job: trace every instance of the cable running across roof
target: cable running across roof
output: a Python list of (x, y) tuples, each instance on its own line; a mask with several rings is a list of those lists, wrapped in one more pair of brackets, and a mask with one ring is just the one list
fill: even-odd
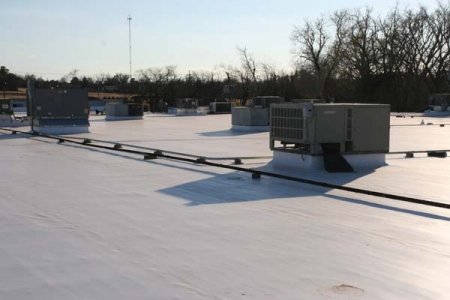
[[(235, 166), (236, 165), (229, 165), (208, 161), (203, 157), (196, 156), (192, 158), (164, 154), (160, 149), (152, 153), (138, 150), (127, 149), (115, 146), (107, 146), (94, 144), (92, 139), (83, 139), (83, 141), (79, 141), (58, 136), (40, 134), (35, 132), (27, 132), (5, 128), (0, 128), (0, 130), (11, 132), (13, 134), (19, 133), (29, 135), (56, 140), (60, 143), (65, 142), (90, 147), (133, 154), (143, 155), (145, 159), (164, 158), (171, 160), (189, 162), (196, 164), (200, 164), (249, 173), (251, 173), (253, 178), (260, 178), (260, 176), (265, 176), (302, 183), (333, 189), (362, 194), (394, 200), (441, 208), (450, 209), (450, 203), (445, 203), (417, 198), (403, 196), (357, 188), (350, 187), (296, 177), (270, 172), (257, 170)], [(104, 142), (106, 141), (96, 140), (98, 142)]]

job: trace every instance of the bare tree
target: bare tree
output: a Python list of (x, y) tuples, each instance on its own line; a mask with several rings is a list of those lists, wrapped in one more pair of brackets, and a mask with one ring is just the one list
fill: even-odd
[(230, 65), (222, 65), (223, 71), (226, 74), (227, 80), (226, 79), (228, 85), (235, 83), (236, 85), (236, 91), (240, 96), (241, 101), (241, 105), (245, 106), (247, 99), (249, 95), (249, 92), (251, 81), (250, 77), (240, 68), (235, 67)]
[(257, 95), (259, 94), (259, 90), (257, 74), (257, 70), (256, 66), (257, 64), (252, 54), (248, 52), (246, 47), (240, 48), (242, 47), (236, 47), (241, 60), (241, 68), (239, 69), (235, 68), (234, 72), (239, 78), (242, 85), (243, 85), (242, 90), (243, 91), (241, 101), (242, 105), (245, 105), (247, 99), (252, 93), (252, 86), (254, 89), (254, 94)]
[(322, 73), (324, 62), (325, 61), (324, 56), (329, 38), (325, 28), (326, 26), (326, 22), (322, 17), (313, 22), (307, 20), (302, 28), (296, 27), (295, 28), (291, 35), (291, 39), (294, 44), (294, 53), (297, 57), (300, 64), (305, 63), (310, 65), (313, 71), (318, 73)]
[(70, 83), (75, 77), (76, 79), (79, 73), (79, 71), (78, 69), (74, 69), (72, 70), (67, 74), (65, 75), (61, 78), (62, 83), (63, 82), (68, 82)]
[(237, 47), (237, 50), (240, 56), (241, 59), (243, 74), (244, 72), (247, 77), (251, 77), (256, 84), (258, 82), (256, 73), (257, 71), (256, 67), (256, 63), (254, 59), (252, 54), (248, 52), (246, 47), (240, 48), (242, 47)]
[(278, 95), (279, 93), (278, 81), (279, 77), (279, 73), (274, 62), (267, 61), (259, 63), (259, 68), (261, 71), (261, 78), (259, 85), (259, 89), (262, 95)]
[(146, 87), (146, 92), (153, 101), (160, 101), (173, 102), (176, 94), (174, 90), (176, 87), (171, 83), (178, 81), (177, 76), (176, 70), (176, 66), (170, 65), (163, 68), (149, 68), (142, 70), (137, 71), (138, 75), (138, 79), (142, 85)]
[(257, 68), (257, 64), (252, 54), (248, 52), (246, 47), (241, 48), (237, 46), (237, 50), (241, 60), (241, 64), (240, 67), (229, 66), (222, 65), (221, 67), (226, 75), (227, 84), (236, 83), (236, 92), (240, 95), (241, 101), (241, 105), (245, 106), (248, 98), (252, 95), (258, 95), (259, 91), (258, 82)]
[(449, 5), (444, 5), (440, 2), (439, 5), (435, 12), (427, 19), (427, 26), (431, 33), (431, 37), (434, 41), (432, 44), (433, 46), (424, 57), (421, 61), (425, 66), (427, 74), (430, 80), (428, 81), (430, 90), (434, 92), (442, 92), (444, 87), (446, 84), (446, 76), (450, 66), (450, 12)]
[(385, 74), (391, 74), (400, 72), (404, 59), (404, 44), (407, 37), (402, 34), (402, 17), (400, 13), (397, 6), (385, 19), (377, 19), (379, 33), (376, 37), (376, 42), (379, 49), (379, 59), (381, 70), (379, 71)]
[(367, 7), (363, 13), (359, 9), (353, 14), (351, 16), (351, 26), (345, 41), (343, 60), (344, 67), (347, 75), (354, 79), (358, 78), (367, 83), (366, 86), (368, 85), (372, 75), (376, 74), (378, 69), (378, 54), (377, 35), (379, 34), (378, 25), (374, 18), (372, 16), (372, 10)]
[[(332, 91), (331, 83), (334, 78), (342, 60), (342, 48), (344, 44), (348, 29), (348, 13), (345, 9), (332, 14), (328, 22), (323, 17), (319, 18), (313, 22), (306, 19), (303, 28), (295, 27), (291, 35), (291, 40), (294, 46), (293, 52), (296, 59), (298, 69), (309, 70), (315, 74), (319, 83), (320, 89), (319, 93), (323, 96), (329, 96), (334, 93)], [(334, 38), (329, 34), (334, 30), (335, 35)]]

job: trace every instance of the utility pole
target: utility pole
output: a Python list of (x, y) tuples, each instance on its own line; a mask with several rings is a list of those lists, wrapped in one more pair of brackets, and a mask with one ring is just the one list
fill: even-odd
[(191, 73), (189, 69), (188, 78), (188, 97), (190, 98), (192, 94), (191, 89), (192, 91), (191, 86)]
[(129, 23), (129, 67), (130, 83), (131, 85), (132, 71), (131, 50), (131, 21), (132, 19), (130, 13), (127, 19)]
[(6, 94), (5, 96), (6, 90), (6, 75), (7, 75), (9, 71), (10, 70), (5, 67), (6, 66), (1, 66), (0, 69), (0, 74), (2, 75), (3, 89), (3, 94), (4, 98), (6, 98)]

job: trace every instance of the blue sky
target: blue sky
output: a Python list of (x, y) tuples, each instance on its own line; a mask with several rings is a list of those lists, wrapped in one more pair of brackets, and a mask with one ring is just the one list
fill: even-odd
[(235, 47), (247, 47), (257, 61), (269, 62), (286, 71), (291, 70), (292, 56), (292, 45), (289, 38), (294, 26), (300, 26), (306, 18), (313, 19), (343, 8), (371, 7), (376, 14), (383, 14), (390, 10), (398, 3), (402, 7), (416, 8), (419, 4), (432, 8), (438, 4), (436, 0), (407, 1), (369, 0), (314, 1), (294, 0), (269, 1), (265, 0), (239, 0), (217, 1), (213, 0), (119, 1), (113, 0), (103, 1), (17, 0), (0, 0), (0, 64), (8, 67), (11, 72), (22, 74), (31, 73), (47, 78), (58, 78), (77, 68), (81, 75), (93, 75), (102, 72), (106, 73), (129, 72), (128, 13), (132, 16), (131, 28), (133, 72), (140, 69), (176, 65), (178, 73), (185, 74), (189, 71), (220, 71), (220, 65), (239, 65), (239, 57)]

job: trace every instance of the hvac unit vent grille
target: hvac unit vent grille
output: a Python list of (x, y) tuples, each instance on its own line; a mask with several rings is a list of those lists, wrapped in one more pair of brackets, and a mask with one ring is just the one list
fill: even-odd
[(305, 135), (304, 132), (304, 123), (303, 112), (302, 108), (285, 109), (279, 108), (272, 108), (271, 112), (272, 112), (271, 120), (272, 136), (275, 137), (281, 137), (289, 139), (298, 139), (303, 140)]
[(353, 136), (353, 121), (352, 123), (353, 117), (353, 109), (349, 108), (348, 110), (347, 108), (347, 139), (348, 141), (352, 140)]

